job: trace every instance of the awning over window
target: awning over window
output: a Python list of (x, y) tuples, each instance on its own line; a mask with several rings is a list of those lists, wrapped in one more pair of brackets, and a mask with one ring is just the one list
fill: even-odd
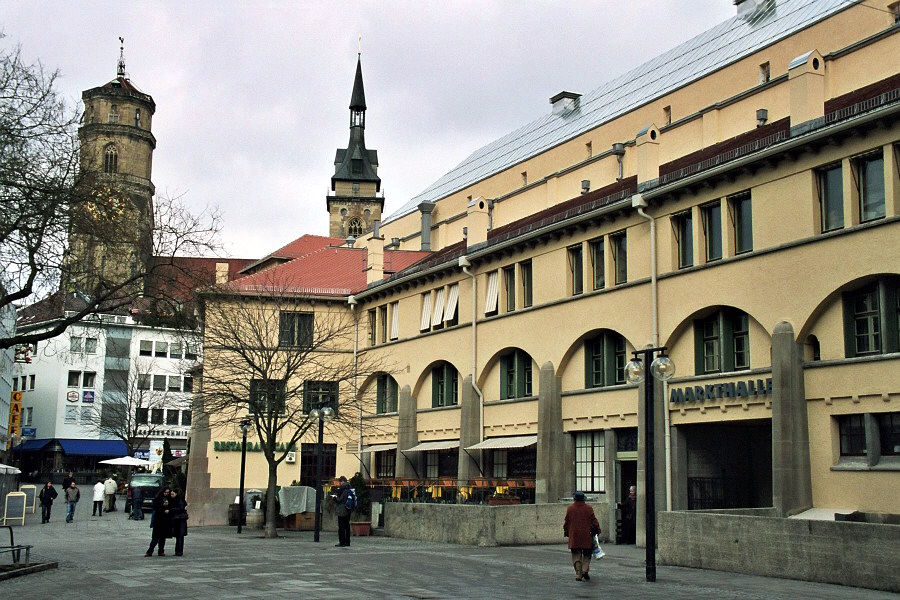
[(394, 450), (398, 447), (396, 443), (391, 444), (381, 444), (369, 446), (364, 446), (362, 450), (363, 453), (376, 452)]
[(73, 439), (60, 439), (58, 440), (65, 454), (71, 456), (77, 455), (84, 456), (125, 456), (127, 453), (127, 448), (124, 442), (120, 440), (95, 440)]
[(524, 436), (502, 437), (489, 438), (477, 444), (464, 448), (468, 450), (505, 449), (522, 448), (535, 445), (537, 444), (537, 435), (526, 435)]
[(44, 449), (52, 440), (50, 439), (31, 439), (25, 441), (12, 449), (13, 452), (36, 452)]
[(460, 446), (459, 440), (444, 440), (440, 441), (436, 441), (422, 442), (415, 446), (403, 451), (404, 452), (413, 452), (428, 451), (443, 450), (457, 448)]

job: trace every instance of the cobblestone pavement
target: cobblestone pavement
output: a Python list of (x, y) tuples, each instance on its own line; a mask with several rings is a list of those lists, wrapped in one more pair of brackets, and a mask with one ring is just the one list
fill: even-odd
[(899, 598), (895, 595), (847, 587), (662, 566), (655, 585), (644, 582), (643, 551), (629, 546), (605, 546), (608, 556), (591, 566), (591, 582), (575, 582), (567, 550), (562, 545), (496, 548), (480, 548), (375, 537), (354, 539), (350, 548), (335, 548), (335, 534), (323, 534), (321, 543), (313, 543), (311, 532), (288, 532), (275, 541), (262, 539), (259, 531), (246, 529), (239, 537), (233, 527), (193, 528), (186, 539), (185, 557), (143, 557), (150, 538), (149, 521), (132, 522), (121, 512), (91, 518), (90, 495), (85, 487), (74, 524), (64, 523), (64, 507), (57, 502), (50, 525), (41, 525), (40, 514), (29, 515), (26, 527), (15, 527), (16, 542), (34, 544), (38, 559), (59, 561), (59, 569), (0, 582), (0, 598), (15, 599), (73, 597), (95, 600), (160, 597), (184, 599), (293, 598), (594, 598), (603, 597), (687, 599), (764, 599), (781, 598), (818, 600)]

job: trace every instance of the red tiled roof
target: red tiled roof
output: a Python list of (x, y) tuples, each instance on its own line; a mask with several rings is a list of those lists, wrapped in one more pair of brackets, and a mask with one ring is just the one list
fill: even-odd
[(268, 267), (267, 262), (271, 262), (274, 264), (285, 262), (290, 259), (298, 258), (302, 256), (326, 246), (339, 246), (345, 243), (345, 239), (339, 238), (311, 235), (307, 234), (272, 252), (259, 260), (253, 261), (242, 269), (242, 272), (252, 273), (260, 267)]
[(193, 300), (195, 290), (216, 284), (216, 265), (222, 263), (228, 263), (228, 281), (233, 280), (240, 276), (239, 272), (254, 260), (248, 259), (205, 257), (154, 257), (155, 264), (150, 270), (151, 274), (147, 279), (145, 287), (146, 296), (170, 298), (182, 301), (188, 301)]

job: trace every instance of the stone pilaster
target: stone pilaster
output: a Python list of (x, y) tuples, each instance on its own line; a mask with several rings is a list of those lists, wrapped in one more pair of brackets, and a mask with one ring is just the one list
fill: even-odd
[(404, 455), (402, 451), (417, 445), (418, 441), (416, 400), (411, 395), (411, 388), (406, 385), (401, 388), (398, 398), (398, 444), (395, 473), (396, 478), (416, 478), (421, 476), (418, 453)]
[(687, 495), (687, 481), (688, 477), (687, 466), (687, 441), (683, 430), (675, 426), (670, 427), (671, 451), (672, 510), (687, 510), (688, 506)]
[(802, 348), (795, 342), (793, 328), (788, 322), (780, 322), (775, 326), (771, 346), (773, 387), (772, 402), (772, 444), (773, 448), (772, 467), (772, 499), (776, 514), (782, 516), (789, 516), (810, 508), (812, 504), (807, 408), (805, 396), (802, 361)]
[(616, 477), (616, 459), (617, 435), (615, 429), (606, 429), (604, 433), (604, 447), (605, 457), (604, 466), (606, 503), (608, 504), (608, 516), (606, 525), (601, 523), (601, 527), (605, 532), (607, 537), (611, 542), (615, 542), (616, 522), (617, 518), (618, 486), (620, 483)]
[(556, 375), (553, 363), (547, 362), (540, 369), (538, 405), (538, 432), (536, 478), (536, 503), (557, 502), (561, 496), (568, 495), (564, 493), (570, 464), (564, 459), (568, 454), (562, 427), (561, 402), (561, 379)]
[(462, 385), (460, 407), (460, 442), (458, 468), (458, 478), (461, 483), (477, 477), (483, 476), (480, 467), (482, 453), (477, 450), (466, 452), (465, 448), (481, 442), (480, 421), (480, 399), (472, 384), (472, 377), (470, 375), (464, 378)]

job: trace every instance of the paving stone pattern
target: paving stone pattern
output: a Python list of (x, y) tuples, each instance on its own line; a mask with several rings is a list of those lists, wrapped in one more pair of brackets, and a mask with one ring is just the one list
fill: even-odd
[(143, 557), (150, 538), (149, 520), (134, 523), (118, 512), (91, 518), (88, 488), (84, 488), (74, 524), (64, 524), (64, 506), (55, 506), (51, 524), (41, 525), (39, 514), (29, 515), (26, 527), (16, 527), (16, 541), (35, 545), (37, 559), (58, 560), (60, 568), (0, 583), (0, 597), (14, 599), (73, 597), (97, 600), (159, 597), (180, 599), (307, 598), (575, 598), (758, 599), (784, 598), (817, 600), (899, 598), (895, 595), (860, 589), (675, 567), (660, 567), (655, 585), (644, 582), (643, 550), (625, 546), (605, 546), (608, 556), (593, 565), (591, 582), (575, 582), (567, 549), (563, 545), (481, 548), (377, 537), (353, 538), (351, 548), (335, 548), (336, 534), (324, 533), (319, 544), (314, 543), (310, 532), (288, 532), (278, 540), (263, 540), (259, 531), (246, 529), (240, 537), (232, 527), (192, 528), (186, 540), (185, 557)]

